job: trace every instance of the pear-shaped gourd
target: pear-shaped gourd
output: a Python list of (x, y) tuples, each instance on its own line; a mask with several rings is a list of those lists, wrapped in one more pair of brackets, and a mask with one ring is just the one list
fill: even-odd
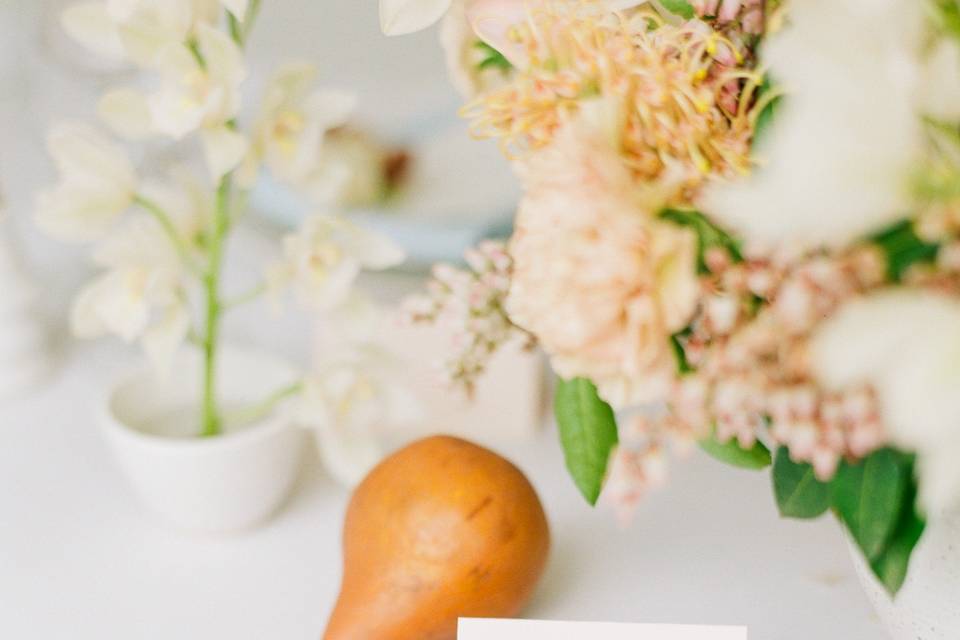
[(434, 436), (413, 443), (381, 462), (356, 489), (347, 511), (343, 535), (344, 567), (341, 591), (323, 638), (327, 640), (454, 640), (458, 617), (515, 617), (530, 596), (544, 568), (549, 546), (548, 526), (540, 501), (524, 475), (506, 459), (484, 448), (454, 437)]

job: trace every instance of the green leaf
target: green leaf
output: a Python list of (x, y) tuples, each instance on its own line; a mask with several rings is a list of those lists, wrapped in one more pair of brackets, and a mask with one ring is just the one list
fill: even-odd
[[(756, 145), (766, 134), (776, 117), (783, 99), (783, 96), (777, 96), (768, 102), (761, 111), (756, 120), (752, 144)], [(769, 75), (765, 76), (758, 93), (758, 99), (771, 90), (772, 84)]]
[(910, 559), (913, 550), (923, 534), (925, 523), (923, 519), (918, 513), (915, 506), (916, 496), (916, 485), (911, 476), (911, 481), (902, 505), (902, 512), (887, 547), (879, 557), (870, 562), (871, 568), (878, 579), (891, 595), (895, 595), (902, 585), (908, 572)]
[(888, 276), (892, 281), (899, 282), (909, 267), (920, 262), (933, 262), (936, 258), (939, 249), (938, 245), (925, 242), (915, 232), (912, 221), (904, 220), (874, 235), (871, 239), (886, 255)]
[(719, 461), (741, 468), (755, 470), (766, 468), (772, 463), (771, 453), (763, 444), (758, 441), (749, 449), (745, 449), (740, 446), (736, 439), (732, 439), (727, 442), (721, 442), (713, 435), (698, 441), (701, 449)]
[(842, 462), (831, 484), (831, 499), (834, 507), (868, 560), (872, 561), (880, 557), (899, 522), (904, 498), (912, 475), (910, 460), (907, 456), (891, 449), (879, 449), (857, 464)]
[(660, 211), (659, 217), (672, 223), (690, 228), (696, 233), (698, 240), (698, 270), (702, 273), (710, 272), (705, 263), (705, 253), (710, 248), (718, 246), (726, 249), (735, 263), (743, 260), (738, 242), (721, 228), (713, 224), (707, 216), (697, 210), (677, 209), (667, 207)]
[(816, 479), (812, 466), (806, 463), (796, 463), (791, 460), (786, 447), (780, 447), (775, 456), (772, 475), (775, 495), (780, 514), (785, 517), (806, 519), (819, 517), (829, 508), (830, 502), (829, 485)]
[(680, 16), (688, 20), (693, 18), (695, 14), (693, 7), (690, 3), (685, 0), (661, 0), (661, 5), (666, 9), (672, 13)]
[(483, 70), (489, 68), (494, 68), (506, 73), (512, 69), (512, 65), (506, 57), (499, 51), (484, 41), (478, 41), (473, 45), (483, 53), (483, 57), (477, 65), (478, 69)]
[(680, 339), (689, 334), (689, 327), (671, 335), (670, 342), (677, 364), (678, 371), (681, 375), (685, 375), (694, 371), (694, 369), (687, 360), (685, 351)]
[(596, 388), (591, 381), (580, 377), (568, 381), (558, 380), (555, 398), (555, 412), (567, 467), (576, 485), (589, 504), (594, 505), (599, 497), (611, 451), (618, 441), (617, 426), (612, 408), (598, 396)]

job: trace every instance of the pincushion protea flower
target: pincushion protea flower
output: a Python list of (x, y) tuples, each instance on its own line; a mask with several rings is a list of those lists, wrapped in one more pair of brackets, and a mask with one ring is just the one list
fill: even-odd
[[(664, 24), (657, 13), (644, 9), (627, 13), (608, 13), (589, 3), (550, 3), (530, 9), (527, 21), (514, 27), (513, 40), (525, 53), (526, 63), (507, 86), (488, 92), (463, 109), (475, 136), (498, 138), (511, 158), (550, 144), (561, 127), (580, 113), (585, 98), (602, 96), (612, 108), (604, 117), (627, 165), (641, 182), (653, 180), (668, 172), (681, 174), (687, 187), (695, 187), (710, 175), (738, 175), (749, 171), (749, 145), (752, 134), (753, 101), (760, 77), (753, 71), (732, 66), (746, 63), (748, 51), (698, 20), (678, 25)], [(723, 100), (725, 85), (743, 79), (746, 84), (740, 96), (731, 102)]]

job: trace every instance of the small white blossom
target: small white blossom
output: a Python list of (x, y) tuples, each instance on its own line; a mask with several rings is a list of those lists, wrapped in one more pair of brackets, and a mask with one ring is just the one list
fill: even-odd
[(276, 293), (287, 287), (292, 286), (302, 303), (320, 309), (330, 309), (345, 302), (356, 278), (363, 269), (380, 270), (398, 265), (404, 258), (403, 250), (387, 237), (364, 229), (339, 216), (316, 214), (307, 219), (299, 232), (285, 237), (282, 260), (269, 269), (267, 279), (271, 290)]
[(47, 146), (59, 172), (59, 183), (53, 188), (40, 192), (37, 205), (37, 223), (47, 232), (63, 240), (86, 241), (101, 237), (133, 202), (137, 187), (137, 177), (133, 167), (123, 150), (92, 128), (81, 124), (68, 123), (55, 126), (48, 135)]
[(276, 178), (307, 191), (316, 203), (325, 204), (334, 201), (350, 176), (349, 168), (344, 164), (336, 162), (324, 154), (324, 139), (329, 131), (345, 124), (356, 103), (355, 95), (340, 91), (312, 89), (317, 73), (315, 66), (305, 63), (293, 63), (282, 68), (272, 80), (266, 92), (261, 113), (254, 127), (252, 148), (244, 166), (243, 179), (248, 183), (252, 182), (258, 164), (263, 161)]
[(168, 367), (176, 350), (187, 335), (189, 322), (186, 300), (184, 266), (174, 246), (156, 221), (144, 215), (135, 217), (104, 240), (95, 253), (94, 260), (105, 272), (81, 291), (74, 303), (71, 314), (71, 324), (74, 334), (82, 338), (92, 338), (112, 333), (129, 342), (139, 339), (155, 366), (162, 371)]
[(184, 43), (195, 32), (199, 25), (215, 23), (219, 15), (219, 4), (214, 0), (107, 0), (77, 3), (67, 8), (62, 15), (62, 22), (67, 33), (84, 46), (101, 55), (118, 60), (130, 60), (141, 66), (153, 66), (161, 49), (172, 43)]
[(316, 430), (322, 456), (328, 469), (337, 480), (348, 485), (356, 484), (383, 455), (373, 429), (405, 424), (418, 417), (419, 411), (415, 400), (400, 383), (400, 369), (388, 354), (370, 345), (352, 345), (341, 349), (341, 353), (327, 355), (319, 366), (305, 380), (299, 411), (301, 422)]
[(158, 133), (178, 139), (194, 132), (199, 132), (208, 169), (214, 182), (238, 166), (248, 151), (248, 140), (231, 125), (240, 106), (240, 86), (246, 74), (240, 49), (226, 34), (202, 23), (196, 30), (196, 50), (189, 43), (176, 41), (165, 46), (156, 55), (155, 66), (160, 75), (160, 90), (147, 95), (130, 88), (114, 89), (105, 94), (99, 104), (99, 115), (117, 133), (134, 139)]

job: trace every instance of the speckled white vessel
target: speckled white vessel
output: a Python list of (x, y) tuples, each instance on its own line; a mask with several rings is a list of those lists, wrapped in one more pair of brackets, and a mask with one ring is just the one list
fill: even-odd
[(893, 600), (874, 578), (858, 550), (851, 544), (851, 550), (860, 580), (869, 598), (893, 640), (957, 640), (960, 636), (960, 514), (956, 513), (929, 522), (919, 545), (914, 552), (906, 582)]

